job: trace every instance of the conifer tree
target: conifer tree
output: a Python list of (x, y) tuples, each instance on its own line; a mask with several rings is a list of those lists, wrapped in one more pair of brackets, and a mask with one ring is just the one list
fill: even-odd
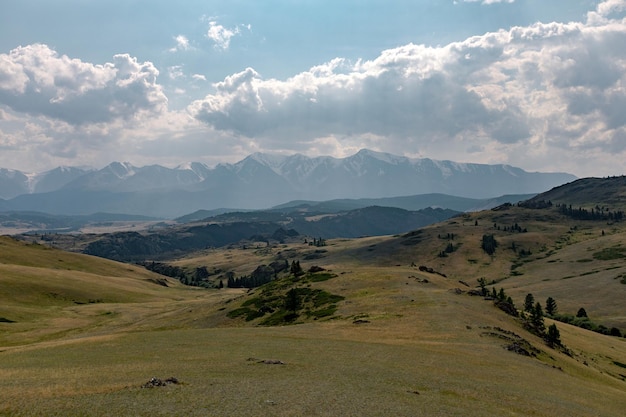
[(524, 311), (528, 312), (532, 312), (532, 311), (534, 308), (534, 304), (535, 302), (533, 294), (529, 293), (528, 293), (525, 298), (524, 305)]
[(298, 293), (297, 289), (293, 288), (286, 293), (284, 303), (285, 309), (294, 313), (295, 313), (301, 308), (302, 302), (299, 294)]
[(556, 346), (560, 346), (562, 342), (561, 343), (560, 337), (560, 333), (556, 325), (555, 324), (551, 324), (548, 328), (547, 332), (547, 336), (546, 336), (548, 344), (553, 347), (556, 345)]
[(304, 272), (301, 266), (299, 261), (292, 261), (290, 272), (296, 277), (300, 276), (304, 274)]
[(534, 307), (531, 313), (531, 321), (533, 325), (538, 332), (542, 332), (545, 328), (544, 319), (544, 315), (543, 310), (540, 303), (538, 302), (537, 302)]
[(557, 306), (556, 302), (552, 297), (548, 297), (546, 301), (546, 314), (549, 316), (554, 316), (557, 312)]
[(487, 289), (486, 288), (486, 279), (483, 277), (482, 277), (478, 279), (478, 282), (481, 290), (481, 294), (482, 296), (486, 296), (488, 293)]

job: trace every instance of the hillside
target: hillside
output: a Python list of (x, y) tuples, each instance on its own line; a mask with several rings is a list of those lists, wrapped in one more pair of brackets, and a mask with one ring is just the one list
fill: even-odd
[[(626, 337), (607, 336), (545, 317), (545, 327), (556, 323), (563, 346), (552, 346), (525, 326), (523, 320), (506, 313), (491, 300), (477, 295), (479, 278), (485, 278), (488, 291), (503, 289), (520, 310), (528, 293), (544, 306), (548, 296), (556, 299), (559, 313), (574, 314), (583, 306), (592, 322), (626, 331), (623, 307), (626, 291), (625, 223), (602, 220), (578, 220), (560, 212), (556, 205), (536, 209), (506, 205), (490, 210), (466, 214), (404, 234), (353, 239), (330, 239), (317, 246), (301, 241), (211, 248), (170, 259), (171, 265), (190, 270), (207, 267), (212, 283), (257, 274), (266, 266), (293, 265), (278, 272), (270, 283), (254, 288), (193, 289), (134, 266), (2, 239), (0, 266), (2, 297), (0, 351), (0, 415), (95, 415), (306, 415), (403, 416), (426, 415), (467, 416), (501, 415), (566, 416), (620, 416), (626, 406)], [(142, 389), (151, 378), (175, 378), (178, 383)], [(493, 236), (498, 245), (490, 256), (480, 247), (485, 235)], [(304, 272), (292, 274), (295, 261)]]
[(531, 202), (542, 201), (552, 201), (553, 204), (560, 204), (572, 205), (576, 208), (580, 206), (584, 208), (590, 209), (596, 206), (605, 207), (609, 207), (614, 210), (626, 210), (626, 176), (618, 176), (620, 177), (596, 178), (583, 178), (554, 188), (530, 199)]
[(266, 211), (232, 212), (204, 219), (200, 221), (186, 224), (174, 225), (146, 231), (126, 231), (96, 236), (83, 236), (70, 237), (59, 235), (46, 237), (54, 240), (54, 244), (67, 248), (76, 249), (77, 240), (85, 243), (84, 253), (115, 260), (139, 262), (147, 260), (157, 260), (181, 256), (187, 253), (213, 247), (221, 247), (246, 241), (249, 245), (273, 241), (282, 242), (286, 239), (298, 236), (299, 240), (313, 237), (326, 239), (340, 237), (352, 238), (366, 235), (384, 235), (401, 233), (455, 216), (459, 213), (451, 210), (430, 208), (416, 211), (410, 211), (387, 207), (366, 207), (366, 208), (334, 213), (290, 211), (292, 212)]
[(166, 305), (187, 296), (193, 289), (182, 285), (177, 281), (150, 272), (141, 267), (118, 263), (98, 258), (56, 250), (42, 245), (19, 242), (7, 237), (0, 237), (0, 327), (0, 346), (19, 345), (100, 332), (102, 328), (130, 328), (137, 327), (145, 316), (150, 316), (153, 321), (159, 316), (168, 314)]
[[(316, 265), (331, 269), (348, 268), (345, 264), (355, 262), (362, 267), (392, 268), (398, 265), (425, 265), (445, 275), (450, 285), (457, 285), (461, 280), (473, 288), (478, 287), (478, 278), (485, 278), (490, 287), (504, 288), (513, 298), (518, 306), (522, 304), (527, 293), (531, 292), (542, 305), (549, 296), (556, 299), (561, 313), (575, 314), (579, 308), (584, 307), (590, 318), (607, 327), (616, 327), (626, 334), (626, 318), (623, 314), (623, 301), (626, 297), (626, 249), (623, 245), (626, 235), (626, 226), (623, 222), (610, 224), (605, 221), (580, 221), (561, 214), (557, 208), (533, 209), (511, 206), (505, 206), (496, 210), (470, 213), (399, 236), (362, 239), (353, 241), (333, 240), (334, 244), (320, 248), (303, 245), (300, 249), (275, 253), (276, 259), (302, 259), (305, 267)], [(211, 265), (225, 271), (232, 270), (236, 275), (249, 274), (255, 265), (233, 267), (233, 261), (216, 260), (213, 254), (229, 253), (217, 250), (199, 254), (177, 261), (178, 265)], [(491, 256), (481, 248), (482, 236), (493, 236), (498, 246)], [(243, 259), (242, 255), (229, 254), (228, 259)], [(332, 250), (335, 245), (341, 247), (339, 251)], [(273, 253), (269, 248), (259, 251)]]
[(282, 204), (272, 208), (271, 210), (286, 212), (292, 212), (296, 210), (308, 212), (325, 212), (329, 213), (345, 211), (375, 206), (390, 207), (413, 211), (421, 210), (427, 208), (444, 208), (460, 212), (471, 211), (477, 211), (491, 208), (508, 202), (515, 203), (531, 198), (535, 194), (515, 195), (505, 195), (493, 198), (481, 199), (462, 197), (436, 193), (408, 196), (370, 199), (341, 199), (326, 201), (294, 201)]
[[(467, 295), (468, 288), (452, 277), (421, 271), (408, 260), (421, 260), (408, 243), (416, 243), (414, 235), (396, 238), (384, 237), (329, 241), (322, 258), (301, 262), (305, 270), (315, 264), (327, 268), (328, 280), (303, 279), (294, 286), (343, 296), (332, 316), (300, 316), (303, 324), (273, 327), (255, 326), (262, 318), (248, 322), (242, 317), (228, 319), (227, 314), (263, 294), (262, 288), (248, 292), (233, 289), (188, 291), (153, 284), (138, 277), (147, 272), (125, 267), (136, 289), (131, 299), (84, 305), (29, 306), (34, 310), (43, 309), (48, 315), (47, 328), (65, 331), (28, 341), (18, 332), (5, 333), (2, 350), (3, 366), (0, 372), (0, 415), (76, 414), (82, 412), (91, 415), (151, 415), (155, 413), (194, 415), (344, 415), (431, 415), (474, 416), (507, 414), (547, 416), (619, 415), (626, 403), (622, 364), (626, 363), (626, 344), (620, 339), (600, 335), (559, 323), (563, 344), (573, 352), (572, 356), (546, 346), (542, 340), (524, 330), (517, 321), (481, 298)], [(262, 250), (248, 249), (211, 250), (203, 256), (179, 261), (184, 265), (210, 261), (212, 266), (244, 273), (278, 256), (289, 259), (301, 259), (317, 249), (294, 243)], [(65, 258), (52, 249), (15, 247), (11, 248), (50, 252), (44, 263), (75, 260), (77, 273), (98, 272), (112, 277), (124, 271), (113, 263), (80, 256)], [(142, 387), (152, 378), (175, 378), (180, 383), (147, 389)], [(536, 357), (514, 353), (509, 346), (526, 346)], [(92, 287), (83, 277), (73, 282), (74, 291)], [(120, 285), (118, 281), (101, 275), (98, 281), (105, 287)], [(0, 323), (4, 331), (20, 323)], [(54, 276), (53, 266), (39, 275)], [(16, 340), (28, 346), (7, 346)], [(409, 253), (394, 252), (403, 246)]]

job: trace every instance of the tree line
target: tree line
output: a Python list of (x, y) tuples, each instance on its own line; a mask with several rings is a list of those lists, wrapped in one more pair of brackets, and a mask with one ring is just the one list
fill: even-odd
[[(545, 315), (551, 319), (576, 326), (602, 334), (612, 336), (621, 337), (622, 333), (620, 329), (615, 327), (609, 328), (605, 326), (597, 324), (590, 320), (584, 307), (579, 308), (575, 316), (570, 314), (559, 314), (557, 304), (555, 299), (551, 297), (547, 297), (545, 304)], [(530, 314), (539, 314), (535, 311), (541, 308), (541, 304), (535, 301), (534, 296), (530, 293), (526, 295), (524, 306), (524, 310)]]
[(178, 280), (185, 285), (203, 287), (212, 287), (213, 285), (209, 281), (210, 274), (206, 266), (201, 266), (189, 271), (183, 268), (165, 263), (157, 262), (151, 261), (153, 262), (140, 262), (138, 264), (153, 272), (169, 277), (174, 278)]
[(572, 208), (572, 205), (559, 204), (557, 207), (560, 213), (576, 220), (591, 220), (614, 221), (621, 221), (624, 217), (624, 212), (620, 210), (611, 211), (607, 208), (597, 206), (589, 210), (581, 207), (577, 208)]

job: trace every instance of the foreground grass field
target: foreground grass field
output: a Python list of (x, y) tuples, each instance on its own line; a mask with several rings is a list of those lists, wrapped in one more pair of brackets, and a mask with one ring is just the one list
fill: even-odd
[[(362, 328), (344, 322), (272, 328), (229, 328), (135, 332), (53, 343), (2, 352), (2, 368), (0, 372), (0, 413), (7, 415), (210, 415), (218, 416), (253, 415), (297, 416), (308, 415), (382, 416), (447, 415), (470, 416), (500, 415), (571, 416), (619, 416), (626, 405), (624, 382), (561, 355), (549, 351), (541, 361), (505, 351), (497, 338), (482, 335), (485, 329), (475, 328), (445, 334), (396, 331), (411, 328), (407, 320), (392, 320)], [(151, 377), (168, 378), (174, 376), (181, 384), (152, 388), (141, 388)], [(624, 358), (623, 346), (613, 346), (612, 357)], [(565, 343), (578, 336), (577, 329), (568, 329)], [(263, 360), (277, 360), (284, 364), (264, 364)]]
[[(179, 266), (193, 268), (201, 266), (244, 274), (276, 259), (301, 260), (305, 270), (314, 265), (323, 267), (333, 278), (322, 281), (295, 281), (293, 286), (322, 290), (344, 297), (333, 316), (317, 319), (301, 315), (292, 326), (261, 327), (259, 319), (227, 318), (227, 314), (260, 295), (263, 290), (208, 290), (191, 288), (136, 267), (4, 239), (0, 240), (0, 317), (7, 319), (0, 322), (0, 415), (15, 416), (205, 415), (216, 416), (417, 416), (621, 416), (626, 408), (626, 339), (602, 335), (557, 322), (566, 351), (553, 349), (487, 300), (467, 294), (481, 276), (503, 288), (520, 304), (530, 290), (542, 304), (547, 295), (555, 296), (562, 311), (584, 304), (592, 316), (617, 325), (622, 324), (624, 284), (614, 277), (624, 273), (624, 259), (592, 255), (621, 244), (622, 230), (609, 228), (599, 241), (602, 224), (576, 227), (551, 218), (543, 222), (519, 212), (473, 214), (405, 236), (329, 241), (322, 251), (299, 242), (268, 247), (236, 248), (206, 251), (175, 262)], [(492, 230), (501, 246), (493, 257), (480, 250), (480, 236)], [(516, 234), (495, 229), (493, 223), (521, 223), (529, 231)], [(150, 388), (141, 387), (154, 377), (164, 380), (173, 376), (180, 383)], [(455, 251), (444, 258), (438, 256), (447, 243), (447, 233), (454, 234)], [(513, 241), (533, 254), (522, 259), (509, 248)], [(524, 346), (534, 357), (512, 352), (510, 345)], [(421, 271), (419, 266), (429, 266), (434, 272)]]
[[(554, 365), (505, 351), (496, 338), (481, 335), (485, 329), (474, 328), (442, 335), (415, 332), (393, 334), (389, 327), (409, 325), (391, 321), (364, 329), (345, 322), (273, 328), (204, 329), (139, 332), (53, 343), (2, 352), (2, 368), (0, 372), (0, 412), (5, 415), (154, 415), (275, 416), (450, 415), (619, 416), (626, 406), (624, 382), (551, 352), (543, 354)], [(150, 388), (141, 388), (151, 377), (168, 378), (174, 376), (181, 384)], [(612, 354), (623, 358), (625, 353), (623, 345), (616, 347)], [(262, 364), (262, 360), (280, 360), (283, 364)]]

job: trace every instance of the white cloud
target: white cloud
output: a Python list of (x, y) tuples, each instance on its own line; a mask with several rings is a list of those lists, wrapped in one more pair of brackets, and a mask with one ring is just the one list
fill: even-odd
[(150, 61), (141, 63), (127, 54), (114, 55), (112, 63), (97, 65), (60, 55), (54, 50), (43, 44), (34, 44), (14, 49), (8, 54), (0, 54), (0, 99), (0, 103), (15, 111), (61, 120), (74, 125), (108, 122), (118, 118), (130, 118), (141, 112), (161, 112), (166, 108), (167, 100), (160, 85), (156, 81), (159, 72)]
[(177, 66), (172, 66), (168, 68), (168, 75), (170, 79), (175, 80), (180, 78), (184, 78), (183, 66), (179, 65), (175, 65)]
[(365, 137), (386, 139), (385, 150), (403, 152), (417, 149), (434, 157), (439, 154), (450, 156), (450, 149), (460, 149), (459, 156), (470, 150), (481, 152), (484, 159), (511, 162), (517, 157), (512, 152), (525, 153), (540, 149), (574, 155), (581, 152), (625, 152), (622, 143), (626, 126), (626, 55), (626, 20), (614, 19), (615, 12), (623, 10), (624, 2), (610, 1), (602, 4), (586, 22), (537, 24), (489, 33), (440, 47), (411, 44), (384, 51), (376, 59), (351, 63), (339, 58), (284, 80), (264, 78), (251, 67), (214, 84), (214, 92), (188, 106), (190, 113), (199, 120), (217, 129), (247, 137), (270, 148), (298, 150), (311, 141), (333, 138), (349, 146)]
[(147, 113), (138, 114), (131, 120), (120, 119), (104, 123), (74, 125), (58, 120), (42, 117), (34, 117), (7, 110), (8, 119), (0, 120), (0, 167), (5, 167), (36, 172), (62, 165), (83, 165), (102, 167), (113, 161), (130, 161), (139, 165), (160, 163), (166, 165), (175, 166), (186, 160), (198, 160), (217, 163), (223, 155), (228, 155), (233, 151), (229, 148), (238, 142), (234, 140), (225, 140), (225, 135), (215, 132), (191, 118), (184, 112), (169, 111), (161, 114), (157, 117)]
[(231, 39), (236, 35), (240, 33), (238, 28), (229, 29), (219, 24), (215, 21), (211, 21), (209, 24), (209, 29), (206, 35), (208, 39), (212, 40), (214, 43), (216, 48), (223, 50), (227, 50), (229, 48)]
[(623, 0), (606, 0), (597, 5), (597, 10), (598, 14), (607, 17), (611, 14), (614, 13), (622, 12), (626, 10), (626, 2)]
[[(346, 156), (363, 147), (415, 157), (491, 163), (508, 163), (532, 170), (561, 170), (583, 175), (620, 175), (626, 155), (626, 112), (626, 2), (611, 0), (599, 4), (582, 22), (542, 23), (493, 32), (437, 47), (410, 44), (383, 51), (375, 59), (354, 61), (338, 58), (283, 79), (267, 78), (251, 67), (211, 84), (210, 94), (189, 104), (184, 112), (173, 111), (157, 79), (159, 73), (153, 64), (124, 54), (114, 56), (111, 62), (96, 64), (61, 55), (48, 46), (37, 44), (17, 48), (0, 57), (0, 166), (19, 168), (15, 161), (35, 167), (75, 164), (73, 158), (80, 158), (80, 163), (100, 166), (114, 160), (130, 160), (136, 163), (180, 163), (182, 159), (208, 162), (235, 161), (253, 151), (292, 152)], [(197, 66), (187, 75), (181, 65), (165, 68), (165, 81), (173, 80), (167, 89), (179, 104), (210, 84)], [(224, 28), (212, 18), (216, 48), (227, 49), (232, 38), (250, 28)], [(176, 40), (180, 52), (190, 44), (184, 36)]]
[(250, 32), (253, 27), (249, 24), (236, 26), (232, 28), (228, 28), (220, 24), (214, 20), (209, 20), (209, 28), (206, 34), (206, 37), (213, 42), (215, 48), (224, 51), (229, 49), (231, 40), (236, 36), (240, 36), (246, 31)]
[(611, 17), (615, 18), (622, 14), (621, 18), (624, 19), (623, 15), (626, 10), (626, 1), (622, 0), (607, 0), (598, 4), (595, 11), (588, 12), (587, 17), (588, 23), (592, 25), (604, 25), (608, 22)]
[(177, 35), (174, 39), (177, 45), (169, 49), (170, 52), (185, 51), (187, 51), (193, 49), (188, 38), (183, 35)]

